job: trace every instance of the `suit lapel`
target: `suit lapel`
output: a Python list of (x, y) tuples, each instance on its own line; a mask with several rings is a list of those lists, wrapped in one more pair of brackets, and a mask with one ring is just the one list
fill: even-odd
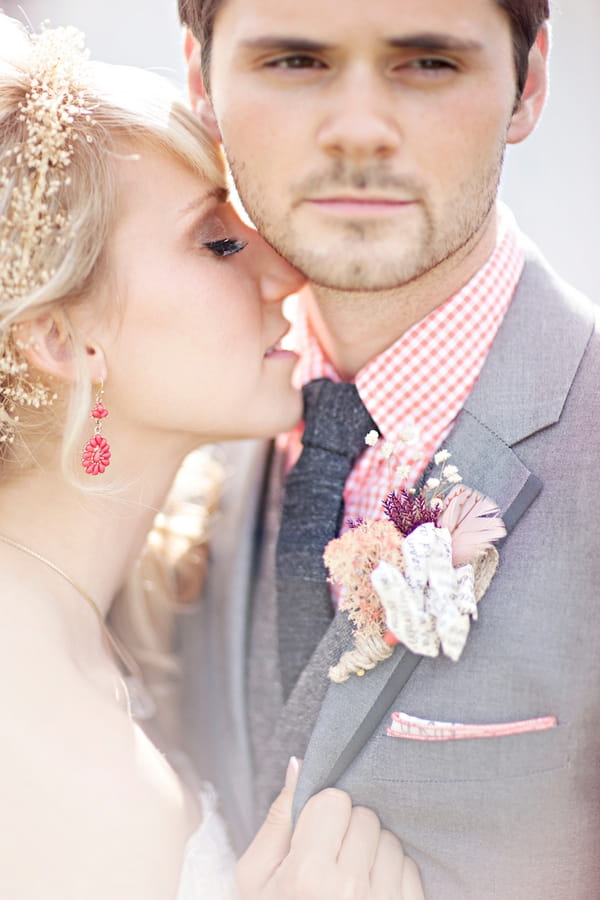
[[(507, 445), (513, 447), (525, 438), (558, 421), (595, 324), (590, 315), (584, 316), (577, 292), (567, 288), (546, 266), (536, 250), (530, 247), (528, 258), (515, 295), (492, 347), (480, 376), (465, 406), (466, 410)], [(483, 460), (483, 467), (492, 468), (492, 460)]]
[[(532, 434), (557, 422), (593, 329), (593, 321), (582, 325), (581, 319), (568, 315), (564, 294), (559, 292), (551, 274), (532, 249), (514, 298), (477, 383), (444, 446), (449, 449), (466, 485), (481, 491), (498, 503), (509, 531), (513, 529), (542, 489), (541, 480), (523, 464), (513, 446)], [(399, 646), (391, 657), (361, 678), (352, 677), (344, 685), (328, 685), (305, 759), (295, 802), (296, 812), (316, 790), (335, 783), (377, 727), (387, 709), (418, 665), (419, 658)], [(313, 678), (325, 677), (312, 669)]]
[(208, 769), (218, 781), (222, 804), (228, 815), (233, 841), (243, 848), (254, 827), (252, 793), (252, 765), (246, 715), (245, 681), (246, 663), (246, 633), (255, 549), (255, 526), (262, 495), (264, 472), (270, 448), (265, 442), (242, 442), (224, 447), (224, 459), (228, 477), (222, 499), (220, 516), (215, 522), (215, 534), (210, 547), (210, 564), (200, 611), (202, 634), (199, 639), (203, 657), (201, 673), (196, 676), (205, 680), (212, 675), (212, 684), (203, 684), (203, 726), (211, 730), (211, 739), (205, 743), (212, 749)]
[(493, 431), (473, 415), (469, 408), (465, 407), (457, 419), (456, 424), (444, 445), (452, 455), (452, 460), (458, 467), (465, 484), (480, 491), (497, 503), (502, 513), (508, 531), (512, 530), (517, 522), (540, 491), (542, 486), (540, 481), (520, 460), (510, 447)]
[[(218, 580), (211, 583), (210, 590), (218, 616), (220, 631), (216, 643), (228, 664), (223, 674), (226, 680), (228, 697), (240, 716), (244, 697), (245, 651), (249, 593), (255, 556), (255, 526), (263, 493), (264, 475), (271, 449), (270, 444), (255, 442), (244, 442), (227, 448), (226, 466), (233, 472), (222, 504), (224, 512), (215, 527), (215, 537), (211, 544), (211, 571), (217, 574)], [(245, 727), (243, 716), (237, 720), (239, 725)]]
[[(295, 807), (299, 810), (313, 792), (335, 783), (375, 730), (390, 705), (417, 668), (420, 657), (399, 646), (391, 657), (360, 678), (353, 676), (342, 685), (332, 684), (325, 687), (325, 695), (303, 766)], [(513, 527), (540, 491), (541, 483), (503, 442), (469, 414), (463, 412), (446, 446), (452, 453), (466, 484), (476, 487), (495, 500)], [(343, 631), (343, 640), (337, 645), (338, 657), (352, 645), (352, 637)], [(312, 678), (323, 678), (322, 673), (312, 670)], [(494, 460), (494, 466), (485, 467), (485, 460)]]

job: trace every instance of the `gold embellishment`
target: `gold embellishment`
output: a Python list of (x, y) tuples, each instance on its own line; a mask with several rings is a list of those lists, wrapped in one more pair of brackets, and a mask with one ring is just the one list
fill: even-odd
[(86, 105), (83, 87), (84, 64), (87, 60), (82, 34), (74, 28), (47, 29), (30, 37), (32, 47), (29, 88), (17, 114), (17, 121), (23, 124), (24, 135), (22, 141), (5, 153), (0, 167), (0, 195), (4, 194), (2, 206), (3, 212), (0, 233), (0, 286), (4, 302), (25, 296), (47, 283), (54, 273), (48, 262), (53, 250), (65, 244), (69, 236), (70, 220), (59, 200), (60, 187), (70, 182), (66, 171), (70, 164), (77, 135), (72, 127), (76, 117), (92, 115)]
[(0, 445), (13, 443), (17, 424), (19, 423), (18, 408), (39, 408), (52, 405), (58, 395), (32, 373), (22, 352), (24, 344), (14, 337), (16, 328), (14, 326), (7, 329), (0, 337)]
[[(68, 170), (78, 136), (73, 127), (76, 117), (85, 116), (93, 123), (84, 95), (86, 53), (82, 34), (74, 28), (43, 29), (39, 34), (28, 36), (30, 51), (27, 67), (29, 82), (24, 98), (13, 118), (15, 131), (21, 134), (21, 140), (7, 150), (0, 160), (0, 290), (4, 313), (4, 328), (0, 340), (0, 445), (12, 444), (19, 419), (18, 408), (50, 406), (57, 396), (45, 383), (30, 372), (18, 334), (17, 317), (27, 308), (32, 308), (40, 291), (54, 275), (60, 258), (60, 249), (68, 245), (72, 225), (61, 196), (63, 188), (69, 184)], [(12, 123), (5, 118), (3, 128), (9, 129)]]

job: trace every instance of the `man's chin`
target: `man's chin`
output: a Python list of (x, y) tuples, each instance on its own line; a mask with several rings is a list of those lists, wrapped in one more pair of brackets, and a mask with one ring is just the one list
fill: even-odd
[(415, 280), (428, 266), (400, 265), (398, 259), (382, 259), (372, 254), (362, 259), (347, 248), (342, 252), (332, 249), (327, 255), (301, 254), (290, 254), (280, 250), (308, 279), (312, 284), (332, 291), (365, 293), (391, 291)]

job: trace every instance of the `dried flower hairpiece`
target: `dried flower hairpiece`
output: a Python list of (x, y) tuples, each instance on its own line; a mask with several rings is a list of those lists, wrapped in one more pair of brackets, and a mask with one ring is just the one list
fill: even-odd
[(17, 113), (17, 121), (23, 124), (23, 140), (7, 150), (1, 162), (0, 177), (0, 193), (3, 211), (0, 233), (0, 285), (3, 301), (25, 296), (46, 283), (54, 273), (47, 268), (47, 261), (55, 247), (65, 245), (69, 236), (69, 218), (56, 199), (61, 185), (69, 183), (68, 171), (77, 138), (73, 125), (77, 116), (91, 117), (83, 90), (84, 68), (87, 58), (82, 34), (74, 28), (45, 29), (30, 37), (31, 51), (28, 89)]
[(18, 417), (14, 412), (18, 406), (43, 406), (51, 404), (56, 397), (45, 385), (30, 374), (12, 323), (32, 298), (56, 274), (53, 268), (62, 247), (68, 245), (71, 227), (70, 217), (61, 204), (60, 189), (69, 183), (68, 170), (78, 135), (73, 125), (77, 117), (85, 116), (91, 123), (91, 113), (86, 104), (84, 90), (87, 55), (82, 34), (74, 28), (45, 29), (29, 37), (30, 55), (27, 65), (28, 88), (16, 114), (16, 132), (22, 132), (21, 140), (6, 150), (0, 162), (0, 297), (2, 305), (0, 320), (5, 324), (0, 339), (0, 443), (12, 442)]
[(28, 408), (38, 409), (50, 405), (57, 399), (57, 395), (31, 372), (22, 351), (24, 347), (23, 343), (14, 336), (15, 328), (10, 326), (0, 337), (0, 445), (10, 444), (14, 442), (16, 428), (19, 422), (18, 409)]
[[(344, 588), (339, 609), (347, 611), (354, 627), (355, 644), (329, 672), (330, 679), (340, 684), (354, 674), (361, 675), (391, 655), (396, 644), (402, 643), (414, 652), (435, 657), (441, 650), (453, 660), (459, 659), (467, 638), (471, 619), (477, 617), (477, 603), (487, 588), (497, 566), (498, 554), (491, 544), (505, 535), (506, 531), (496, 504), (478, 492), (465, 487), (456, 466), (448, 463), (450, 452), (442, 449), (433, 457), (440, 473), (427, 479), (420, 490), (409, 489), (401, 483), (408, 476), (404, 466), (395, 471), (401, 481), (399, 488), (388, 493), (382, 502), (387, 519), (380, 521), (351, 521), (351, 529), (325, 547), (324, 560), (330, 572), (330, 581)], [(383, 443), (382, 456), (393, 463), (393, 446)], [(364, 440), (374, 447), (380, 437), (372, 431)]]

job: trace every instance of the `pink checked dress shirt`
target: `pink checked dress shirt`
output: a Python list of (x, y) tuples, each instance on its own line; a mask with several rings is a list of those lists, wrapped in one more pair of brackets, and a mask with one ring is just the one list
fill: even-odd
[[(355, 382), (362, 400), (378, 427), (382, 439), (373, 447), (367, 447), (348, 478), (344, 492), (345, 518), (384, 518), (380, 500), (398, 483), (392, 473), (400, 466), (409, 466), (407, 486), (415, 484), (448, 434), (476, 381), (512, 298), (524, 264), (524, 253), (513, 217), (505, 207), (500, 206), (497, 243), (491, 257), (462, 289), (413, 326), (385, 351), (370, 361), (356, 374)], [(313, 378), (326, 377), (339, 382), (339, 376), (325, 356), (309, 325), (303, 306), (299, 304), (291, 337), (292, 345), (302, 355), (296, 375), (300, 386)], [(299, 453), (302, 426), (282, 438), (280, 445), (288, 455), (290, 465)], [(393, 462), (384, 459), (381, 451), (383, 440), (394, 446)], [(413, 436), (413, 443), (406, 443), (406, 438)], [(453, 462), (460, 469), (460, 459)]]

